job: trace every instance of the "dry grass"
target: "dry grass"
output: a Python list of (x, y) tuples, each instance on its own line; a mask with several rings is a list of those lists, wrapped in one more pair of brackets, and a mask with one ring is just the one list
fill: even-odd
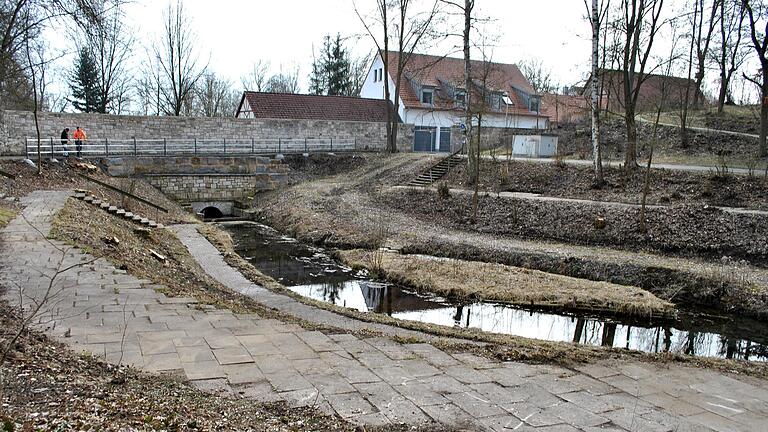
[[(389, 280), (443, 296), (463, 298), (478, 298), (528, 306), (621, 314), (635, 316), (670, 316), (675, 314), (675, 306), (640, 288), (586, 280), (498, 264), (392, 253), (387, 253), (375, 260), (383, 275)], [(338, 252), (340, 257), (348, 266), (370, 268), (375, 253), (358, 249)]]
[(0, 228), (4, 227), (6, 225), (14, 218), (16, 214), (16, 210), (10, 208), (0, 207)]

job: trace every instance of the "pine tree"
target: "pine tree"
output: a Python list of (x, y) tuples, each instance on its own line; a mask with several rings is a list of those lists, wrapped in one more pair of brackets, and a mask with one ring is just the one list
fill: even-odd
[(312, 67), (312, 72), (310, 76), (310, 92), (314, 94), (352, 96), (353, 87), (352, 83), (353, 81), (351, 63), (349, 54), (343, 45), (340, 35), (338, 33), (335, 39), (332, 43), (330, 35), (325, 36), (319, 58), (314, 59)]
[(98, 72), (96, 63), (87, 49), (83, 48), (79, 52), (77, 64), (71, 74), (70, 79), (70, 86), (73, 98), (70, 101), (77, 110), (83, 112), (105, 112), (104, 108), (106, 104), (101, 103), (101, 99), (98, 81)]

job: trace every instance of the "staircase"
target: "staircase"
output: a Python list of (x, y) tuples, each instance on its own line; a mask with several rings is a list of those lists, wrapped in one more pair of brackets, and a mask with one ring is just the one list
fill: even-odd
[(427, 170), (423, 172), (409, 182), (406, 186), (412, 186), (425, 187), (429, 186), (443, 177), (448, 173), (450, 169), (464, 162), (464, 159), (458, 155), (462, 151), (461, 149), (444, 158)]

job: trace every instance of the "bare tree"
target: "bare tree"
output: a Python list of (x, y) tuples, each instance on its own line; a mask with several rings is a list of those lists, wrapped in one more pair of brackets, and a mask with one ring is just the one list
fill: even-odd
[(66, 18), (78, 28), (85, 23), (100, 21), (100, 17), (93, 6), (93, 0), (5, 0), (0, 2), (0, 105), (7, 108), (32, 109), (32, 89), (30, 84), (29, 67), (26, 57), (27, 38), (33, 41), (40, 38), (45, 28), (53, 21)]
[(151, 56), (148, 56), (141, 66), (142, 73), (134, 85), (139, 105), (138, 113), (145, 115), (153, 115), (157, 116), (161, 115), (162, 111), (161, 67), (159, 63), (152, 61)]
[(214, 73), (208, 71), (200, 82), (196, 90), (195, 103), (195, 114), (200, 116), (209, 117), (224, 117), (233, 116), (237, 108), (235, 100), (237, 98), (230, 82), (226, 80), (218, 78)]
[(719, 71), (720, 84), (717, 103), (717, 112), (722, 113), (729, 94), (730, 85), (733, 75), (746, 61), (749, 47), (742, 43), (744, 32), (745, 7), (741, 0), (718, 0), (719, 10), (719, 38), (713, 52)]
[(591, 57), (592, 67), (590, 83), (591, 102), (592, 144), (592, 149), (595, 179), (595, 183), (599, 188), (604, 184), (604, 180), (602, 164), (602, 152), (600, 142), (600, 106), (598, 86), (599, 64), (599, 44), (601, 20), (601, 10), (607, 13), (609, 6), (609, 0), (605, 0), (600, 8), (597, 0), (592, 0), (591, 9), (589, 4), (585, 1), (585, 6), (590, 17), (590, 22), (592, 30), (592, 52)]
[(179, 116), (184, 112), (189, 110), (196, 85), (205, 72), (207, 66), (200, 66), (199, 59), (196, 49), (196, 36), (191, 27), (191, 21), (185, 13), (181, 0), (177, 0), (175, 6), (170, 2), (164, 14), (163, 38), (154, 45), (154, 59), (160, 66), (161, 71), (159, 85), (162, 102), (162, 111), (167, 115)]
[(768, 21), (766, 4), (761, 0), (743, 0), (743, 5), (745, 9), (749, 24), (749, 36), (761, 65), (761, 69), (758, 76), (753, 77), (743, 74), (744, 78), (750, 81), (760, 88), (761, 100), (759, 142), (758, 156), (761, 157), (768, 155), (768, 148), (766, 145), (766, 135), (768, 132)]
[[(689, 142), (688, 130), (687, 126), (690, 104), (691, 85), (690, 85), (693, 66), (693, 61), (694, 49), (699, 42), (700, 36), (702, 31), (700, 27), (702, 20), (698, 17), (704, 13), (703, 4), (698, 1), (693, 2), (694, 10), (692, 21), (692, 31), (687, 62), (687, 72), (685, 88), (683, 89), (684, 94), (680, 108), (680, 124), (681, 146), (687, 149)], [(675, 53), (674, 52), (670, 56), (670, 64)], [(694, 93), (699, 94), (699, 89), (697, 86)], [(674, 32), (674, 23), (671, 24)], [(666, 80), (666, 77), (662, 83), (662, 86)], [(702, 8), (698, 8), (701, 4)], [(670, 73), (666, 75), (669, 77)]]
[(722, 5), (725, 0), (712, 0), (709, 9), (709, 13), (704, 12), (706, 9), (705, 0), (695, 0), (694, 6), (698, 11), (698, 21), (695, 26), (695, 31), (692, 36), (694, 36), (696, 57), (696, 71), (695, 76), (696, 90), (693, 96), (693, 106), (698, 108), (701, 101), (699, 100), (700, 92), (698, 91), (701, 87), (705, 77), (705, 69), (710, 45), (715, 28), (716, 28), (721, 16), (718, 12), (718, 6)]
[(352, 61), (351, 68), (351, 75), (352, 79), (351, 86), (351, 94), (358, 97), (361, 95), (362, 88), (367, 77), (369, 67), (375, 55), (373, 53), (369, 53)]
[[(440, 10), (439, 5), (442, 0), (435, 0), (428, 3), (432, 6), (424, 10), (419, 10), (417, 0), (376, 0), (376, 12), (373, 16), (366, 18), (360, 12), (356, 4), (354, 4), (355, 10), (367, 33), (376, 45), (377, 51), (381, 56), (384, 64), (383, 71), (384, 77), (391, 77), (395, 85), (394, 92), (394, 98), (389, 85), (389, 79), (384, 78), (384, 87), (385, 99), (393, 103), (392, 109), (387, 111), (387, 132), (388, 150), (393, 153), (397, 151), (398, 115), (400, 104), (399, 94), (403, 85), (409, 85), (404, 79), (405, 70), (415, 50), (421, 47), (430, 38), (436, 36), (431, 30), (439, 15)], [(397, 50), (395, 70), (390, 70), (390, 37), (394, 40)]]
[(519, 63), (520, 70), (537, 93), (553, 92), (557, 87), (552, 78), (552, 70), (544, 65), (543, 60), (534, 58), (524, 60)]
[(241, 82), (242, 86), (245, 91), (253, 91), (262, 92), (267, 81), (267, 76), (270, 65), (270, 61), (257, 60), (252, 66), (251, 70), (245, 75), (241, 77)]
[(115, 113), (121, 110), (126, 101), (128, 82), (132, 80), (127, 64), (132, 53), (135, 40), (130, 31), (124, 25), (125, 18), (122, 6), (124, 0), (94, 0), (97, 11), (101, 17), (100, 21), (92, 24), (84, 31), (78, 33), (82, 39), (81, 43), (90, 53), (96, 63), (98, 72), (99, 106), (97, 111), (103, 113)]
[(623, 84), (623, 101), (627, 140), (625, 148), (625, 166), (627, 170), (634, 170), (637, 166), (637, 128), (635, 116), (637, 103), (642, 85), (647, 77), (646, 73), (653, 44), (662, 24), (661, 14), (665, 0), (621, 0), (619, 25), (618, 29), (623, 46), (623, 50), (619, 62)]
[(283, 72), (283, 68), (281, 65), (279, 73), (272, 76), (268, 79), (264, 86), (264, 91), (275, 93), (300, 93), (300, 88), (298, 80), (299, 74), (299, 68), (297, 64), (296, 66)]

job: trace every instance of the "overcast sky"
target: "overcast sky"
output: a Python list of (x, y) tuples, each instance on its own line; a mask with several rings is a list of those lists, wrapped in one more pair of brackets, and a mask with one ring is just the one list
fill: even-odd
[[(183, 0), (184, 7), (199, 38), (202, 55), (207, 59), (210, 52), (210, 66), (216, 72), (236, 82), (258, 59), (270, 60), (274, 73), (281, 66), (299, 65), (303, 84), (301, 89), (306, 91), (306, 77), (309, 73), (313, 46), (318, 47), (324, 35), (340, 33), (344, 36), (363, 35), (364, 29), (355, 13), (352, 0)], [(480, 13), (494, 18), (501, 38), (493, 53), (493, 60), (500, 62), (515, 62), (533, 56), (540, 58), (554, 70), (559, 81), (569, 83), (579, 79), (581, 72), (588, 70), (589, 41), (583, 38), (589, 35), (589, 25), (583, 18), (585, 14), (583, 2), (579, 0), (477, 0)], [(127, 8), (128, 16), (145, 46), (161, 31), (163, 10), (168, 6), (165, 0), (138, 0)], [(362, 37), (355, 43), (349, 43), (357, 56), (374, 50), (374, 45), (368, 37)], [(444, 54), (461, 41), (456, 39), (435, 48), (435, 54)], [(357, 0), (359, 10), (371, 11), (375, 3), (371, 0)]]
[[(271, 73), (277, 73), (281, 65), (285, 68), (299, 67), (301, 91), (307, 92), (313, 45), (319, 48), (325, 35), (339, 33), (344, 37), (359, 37), (349, 41), (348, 46), (356, 57), (373, 51), (375, 47), (355, 13), (352, 0), (183, 0), (183, 5), (197, 36), (202, 63), (210, 59), (209, 68), (237, 85), (257, 59), (271, 62)], [(499, 35), (491, 56), (495, 62), (516, 63), (526, 59), (538, 59), (551, 69), (555, 82), (561, 85), (577, 84), (589, 71), (590, 42), (591, 32), (583, 0), (477, 0), (478, 15), (492, 17), (494, 21), (490, 32)], [(169, 0), (134, 0), (126, 9), (128, 23), (135, 31), (137, 42), (133, 59), (138, 64), (146, 55), (146, 51), (162, 32), (163, 15)], [(461, 44), (460, 38), (452, 38), (441, 45), (430, 49), (429, 54), (445, 55)], [(372, 11), (375, 4), (373, 0), (356, 0), (360, 11)], [(682, 0), (669, 0), (664, 4), (671, 15)], [(659, 52), (668, 52), (669, 36), (657, 42)], [(715, 73), (710, 72), (707, 89), (712, 91)], [(63, 49), (66, 43), (60, 37), (56, 47)], [(456, 22), (453, 31), (460, 32), (461, 22)], [(686, 32), (682, 25), (677, 36)]]

